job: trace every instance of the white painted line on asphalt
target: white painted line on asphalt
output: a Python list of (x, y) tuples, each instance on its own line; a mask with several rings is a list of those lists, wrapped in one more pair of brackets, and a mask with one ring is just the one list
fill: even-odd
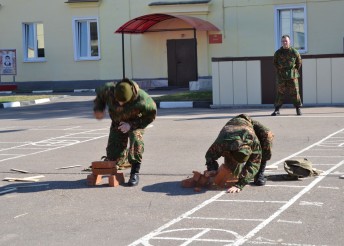
[(264, 221), (264, 219), (251, 219), (235, 218), (227, 218), (219, 217), (221, 218), (217, 217), (193, 217), (189, 216), (191, 217), (187, 217), (184, 219), (191, 219), (208, 220), (217, 220), (222, 221), (220, 220), (225, 221)]
[[(297, 188), (303, 188), (298, 194), (293, 197), (268, 218), (262, 222), (247, 234), (244, 236), (237, 239), (234, 243), (229, 245), (242, 245), (253, 237), (257, 233), (271, 222), (282, 213), (286, 210), (305, 194), (308, 192), (318, 183), (334, 170), (343, 165), (344, 161), (339, 162), (339, 163), (323, 173), (323, 176), (317, 176), (309, 185), (305, 186), (300, 186)], [(220, 193), (205, 201), (191, 210), (174, 219), (155, 230), (142, 237), (129, 245), (130, 246), (135, 246), (140, 244), (148, 246), (152, 244), (148, 243), (152, 239), (156, 238), (157, 235), (165, 233), (163, 230), (173, 225), (182, 220), (190, 217), (194, 213), (207, 205), (216, 201), (227, 192), (225, 191), (220, 192)], [(294, 157), (306, 151), (337, 134), (343, 132), (344, 128), (331, 134), (319, 141), (283, 159), (271, 164), (273, 166), (282, 163), (286, 160)], [(162, 237), (158, 237), (161, 239), (167, 239)], [(265, 186), (271, 186), (270, 184)], [(289, 187), (288, 185), (284, 187)], [(171, 238), (173, 240), (177, 239)]]
[(303, 188), (307, 186), (303, 186), (291, 185), (271, 185), (267, 184), (264, 186), (269, 187), (280, 187), (295, 188)]
[[(21, 145), (3, 149), (0, 149), (0, 153), (1, 152), (9, 150), (19, 150), (19, 152), (21, 148), (27, 148), (31, 146), (29, 145), (42, 146), (50, 147), (52, 148), (47, 148), (40, 151), (33, 152), (27, 154), (17, 155), (3, 159), (0, 160), (0, 162), (23, 157), (29, 156), (37, 154), (54, 150), (70, 146), (77, 144), (95, 140), (108, 136), (108, 134), (104, 135), (100, 135), (91, 137), (85, 140), (80, 140), (82, 141), (76, 140), (72, 141), (69, 139), (62, 139), (67, 137), (74, 136), (76, 139), (78, 134), (83, 134), (93, 132), (100, 130), (105, 130), (103, 129), (93, 129), (95, 130), (90, 130), (83, 132), (73, 133), (63, 136), (48, 139), (35, 142), (32, 142), (28, 144)], [(4, 154), (0, 154), (1, 155), (7, 155), (6, 153)]]
[(298, 224), (302, 224), (302, 222), (300, 221), (293, 221), (281, 220), (277, 220), (278, 223), (287, 223)]
[(284, 158), (283, 159), (271, 164), (272, 166), (277, 165), (284, 162), (284, 161), (299, 155), (300, 154), (306, 151), (319, 144), (335, 135), (343, 132), (344, 131), (344, 127), (343, 129), (337, 131), (331, 134), (315, 143), (295, 153), (291, 155)]
[(337, 190), (340, 188), (338, 187), (328, 187), (322, 186), (318, 186), (319, 189), (333, 189)]
[(292, 198), (284, 205), (280, 208), (273, 214), (267, 219), (261, 223), (252, 230), (247, 234), (246, 235), (235, 242), (234, 242), (233, 246), (243, 245), (245, 242), (252, 238), (252, 237), (266, 226), (282, 213), (292, 205), (300, 198), (305, 194), (311, 190), (315, 185), (321, 181), (331, 172), (344, 164), (344, 160), (338, 163), (338, 164), (326, 171), (325, 170), (325, 175), (323, 176), (316, 177), (314, 181), (313, 181), (296, 195)]
[(202, 236), (210, 231), (210, 230), (211, 229), (207, 228), (205, 229), (204, 229), (199, 233), (185, 241), (185, 242), (181, 244), (181, 246), (185, 246), (200, 238)]
[(315, 156), (308, 155), (306, 156), (296, 156), (299, 158), (323, 158), (321, 157), (330, 158), (343, 158), (344, 156), (342, 155), (336, 155), (338, 156), (334, 155), (327, 156), (323, 155), (325, 156), (319, 156), (321, 155)]
[(312, 202), (304, 201), (300, 201), (299, 205), (302, 206), (321, 206), (324, 204), (321, 202)]
[(132, 243), (128, 246), (133, 246), (141, 244), (146, 245), (150, 245), (148, 242), (149, 240), (159, 234), (165, 229), (171, 226), (192, 214), (214, 201), (225, 194), (227, 193), (224, 190), (216, 195), (200, 204), (194, 208), (185, 213), (178, 217), (174, 219), (162, 226), (148, 234)]
[(320, 164), (312, 163), (312, 166), (318, 165), (325, 166), (332, 166), (336, 164)]
[(272, 201), (256, 200), (229, 200), (223, 199), (219, 199), (214, 202), (231, 202), (252, 203), (285, 203), (288, 201)]

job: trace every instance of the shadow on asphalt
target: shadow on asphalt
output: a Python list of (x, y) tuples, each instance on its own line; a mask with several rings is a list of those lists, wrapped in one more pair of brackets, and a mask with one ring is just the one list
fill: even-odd
[(193, 195), (197, 195), (201, 193), (205, 193), (207, 189), (203, 189), (199, 192), (195, 192), (193, 188), (185, 188), (181, 187), (181, 181), (173, 181), (169, 182), (166, 182), (158, 183), (142, 187), (142, 191), (147, 192), (164, 193), (168, 196), (180, 196)]
[[(105, 188), (109, 187), (107, 182), (105, 181), (98, 185), (94, 186), (88, 186), (85, 179), (70, 181), (50, 181), (46, 182), (24, 183), (11, 184), (1, 187), (0, 192), (3, 192), (7, 190), (11, 192), (0, 194), (0, 196), (12, 193), (26, 193), (41, 192), (49, 190), (62, 189), (66, 189), (70, 190), (75, 189), (96, 189)], [(195, 195), (206, 192), (206, 189), (203, 189), (199, 192), (195, 192), (193, 188), (181, 188), (181, 181), (174, 181), (168, 182), (158, 183), (142, 187), (142, 191), (147, 192), (164, 193), (168, 196), (184, 196)], [(126, 183), (119, 185), (123, 187), (128, 187)]]

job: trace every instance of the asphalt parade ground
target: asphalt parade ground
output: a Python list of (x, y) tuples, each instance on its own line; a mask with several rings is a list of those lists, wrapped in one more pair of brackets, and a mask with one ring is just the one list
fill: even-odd
[[(272, 108), (225, 108), (221, 109), (195, 108), (159, 109), (157, 119), (147, 128), (144, 136), (145, 147), (139, 185), (135, 187), (120, 186), (108, 187), (106, 178), (99, 186), (87, 186), (86, 178), (89, 173), (82, 170), (104, 155), (110, 123), (109, 117), (99, 122), (93, 118), (92, 109), (93, 94), (75, 94), (44, 104), (0, 110), (0, 245), (145, 245), (217, 245), (315, 245), (343, 245), (344, 235), (344, 179), (339, 178), (344, 174), (344, 107), (306, 107), (302, 109), (303, 115), (297, 117), (294, 108), (281, 108), (281, 116), (271, 117)], [(229, 194), (222, 190), (203, 190), (199, 192), (181, 187), (181, 181), (196, 171), (204, 172), (205, 168), (205, 153), (227, 120), (241, 113), (246, 113), (271, 129), (275, 135), (272, 159), (268, 162), (268, 166), (278, 166), (265, 172), (268, 179), (264, 187), (248, 185), (239, 194)], [(283, 168), (284, 159), (306, 158), (313, 163), (313, 167), (323, 171), (320, 176), (296, 180), (287, 180), (282, 177), (286, 174)], [(5, 178), (23, 178), (37, 176), (38, 182), (16, 181), (8, 182)], [(126, 182), (130, 173), (128, 169), (124, 171)], [(23, 173), (17, 170), (28, 171)]]

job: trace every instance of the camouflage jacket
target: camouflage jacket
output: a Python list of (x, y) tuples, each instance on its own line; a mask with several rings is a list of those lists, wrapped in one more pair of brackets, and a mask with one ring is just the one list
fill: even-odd
[(272, 153), (272, 146), (274, 135), (271, 130), (259, 122), (251, 119), (251, 121), (253, 125), (254, 131), (260, 142), (262, 150), (262, 161), (267, 161), (271, 159)]
[[(225, 157), (225, 163), (239, 179), (235, 186), (241, 189), (251, 181), (257, 173), (259, 169), (262, 157), (262, 151), (260, 142), (255, 132), (254, 125), (256, 124), (260, 130), (264, 129), (261, 124), (256, 121), (253, 121), (249, 116), (242, 114), (233, 118), (223, 127), (214, 143), (209, 148), (205, 156), (207, 163), (215, 161), (221, 157)], [(242, 145), (247, 145), (251, 147), (252, 153), (247, 162), (242, 166), (231, 157), (231, 151), (238, 149)], [(230, 163), (226, 163), (227, 159)]]
[(290, 47), (289, 49), (285, 49), (282, 47), (276, 51), (274, 55), (273, 62), (275, 68), (277, 73), (278, 78), (281, 80), (287, 80), (297, 78), (300, 76), (298, 71), (301, 67), (302, 62), (301, 57), (298, 51), (294, 48)]
[(110, 118), (112, 119), (112, 123), (115, 127), (122, 121), (130, 124), (131, 130), (142, 129), (146, 128), (150, 123), (154, 121), (157, 113), (157, 109), (156, 105), (154, 101), (146, 92), (139, 88), (139, 86), (131, 80), (134, 94), (131, 100), (122, 106), (115, 100), (115, 89), (116, 83), (110, 82), (96, 89), (97, 96), (94, 100), (94, 111), (104, 111), (107, 105)]

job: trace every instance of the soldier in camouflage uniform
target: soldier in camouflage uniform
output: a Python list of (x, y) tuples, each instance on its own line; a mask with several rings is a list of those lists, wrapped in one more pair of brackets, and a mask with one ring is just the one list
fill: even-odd
[[(144, 143), (143, 138), (144, 130), (149, 124), (155, 120), (157, 110), (156, 105), (152, 98), (133, 81), (124, 78), (121, 82), (115, 83), (113, 82), (107, 83), (96, 90), (97, 95), (94, 101), (94, 112), (95, 118), (101, 120), (104, 116), (104, 112), (107, 105), (109, 114), (112, 121), (106, 151), (108, 160), (115, 161), (119, 165), (127, 160), (131, 165), (130, 177), (128, 183), (129, 186), (134, 186), (138, 184), (139, 180), (139, 172), (142, 160), (142, 155), (144, 151)], [(129, 150), (127, 150), (128, 138), (130, 143)]]
[(300, 76), (298, 71), (301, 67), (302, 60), (300, 55), (297, 50), (290, 46), (290, 37), (287, 35), (282, 36), (282, 37), (282, 47), (275, 52), (273, 60), (273, 64), (276, 70), (277, 74), (277, 93), (275, 101), (275, 111), (270, 115), (275, 116), (280, 114), (279, 110), (283, 104), (284, 98), (285, 93), (288, 92), (296, 109), (297, 115), (302, 115), (300, 108), (302, 105), (299, 89), (298, 77)]
[(273, 136), (272, 132), (267, 128), (257, 121), (253, 120), (247, 115), (242, 114), (233, 118), (223, 127), (214, 143), (210, 147), (205, 155), (207, 170), (212, 171), (217, 170), (219, 166), (217, 161), (220, 157), (224, 157), (225, 164), (233, 173), (238, 178), (238, 182), (233, 186), (226, 191), (230, 193), (240, 192), (255, 176), (255, 185), (265, 185), (264, 173), (266, 165), (266, 161), (271, 158), (271, 152)]

